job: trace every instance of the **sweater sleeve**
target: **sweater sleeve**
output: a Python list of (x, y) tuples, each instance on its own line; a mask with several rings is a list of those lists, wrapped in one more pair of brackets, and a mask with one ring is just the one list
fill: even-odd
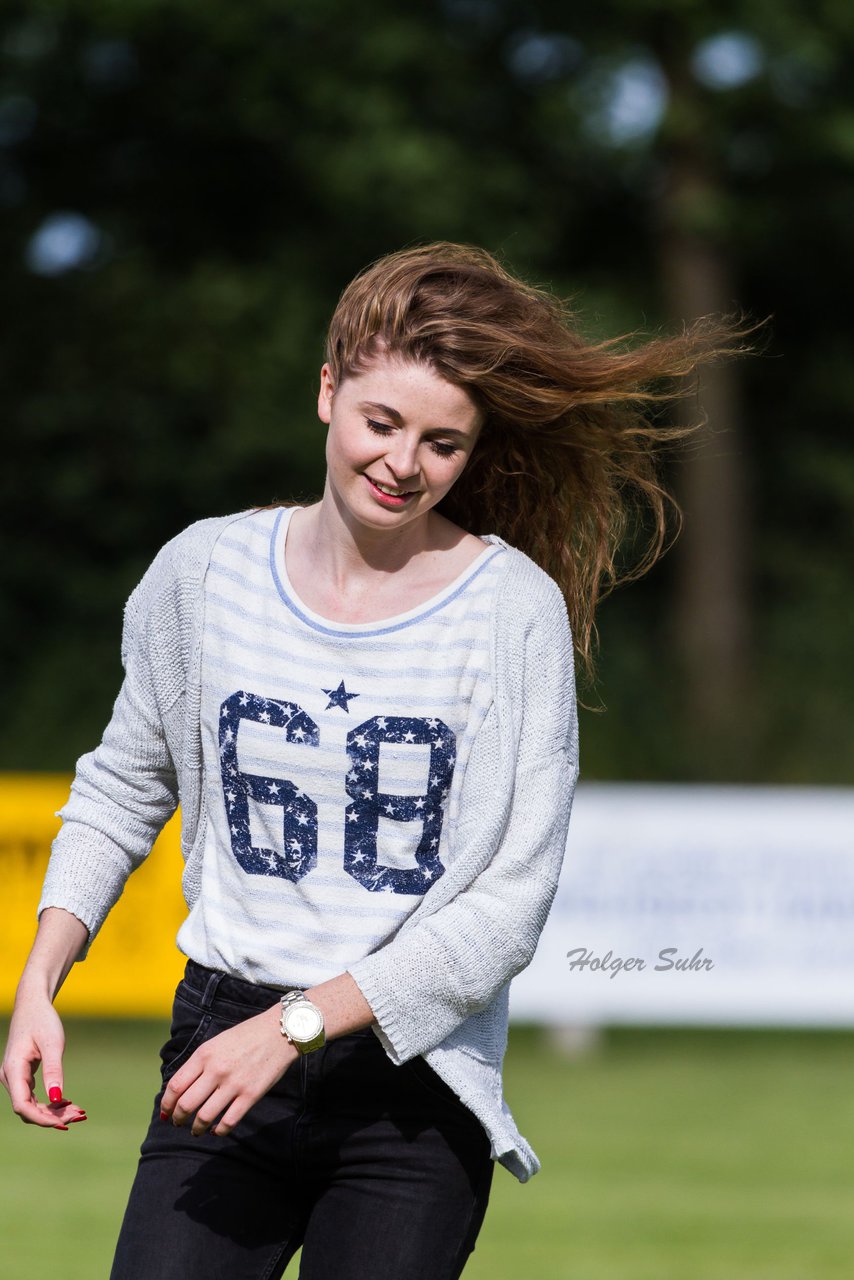
[(111, 717), (98, 747), (78, 760), (69, 798), (58, 814), (63, 823), (54, 842), (38, 910), (56, 905), (70, 911), (86, 926), (90, 936), (79, 958), (83, 960), (97, 931), (121, 894), (128, 876), (148, 855), (160, 831), (177, 807), (177, 782), (157, 700), (148, 647), (152, 584), (160, 578), (167, 556), (163, 550), (133, 593), (125, 608), (122, 642), (124, 677)]
[(480, 869), (450, 900), (404, 927), (382, 947), (347, 968), (375, 1013), (380, 1040), (397, 1065), (433, 1048), (494, 1001), (505, 985), (531, 962), (557, 890), (578, 773), (577, 724), (572, 643), (564, 602), (554, 582), (524, 626), (517, 620), (514, 644), (499, 629), (499, 646), (510, 645), (500, 660), (495, 698), (474, 742), (463, 782), (454, 861), (471, 858)]

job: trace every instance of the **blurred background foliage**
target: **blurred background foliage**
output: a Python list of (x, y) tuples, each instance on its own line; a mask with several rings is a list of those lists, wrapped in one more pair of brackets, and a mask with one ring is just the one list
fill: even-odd
[(666, 466), (687, 515), (684, 537), (646, 580), (611, 596), (600, 611), (599, 681), (582, 716), (583, 777), (849, 784), (854, 763), (850, 647), (854, 574), (854, 475), (851, 287), (854, 250), (854, 8), (843, 0), (606, 0), (585, 9), (541, 0), (424, 0), (420, 3), (266, 0), (6, 0), (0, 11), (0, 235), (4, 306), (0, 356), (3, 428), (0, 668), (6, 684), (0, 768), (66, 769), (97, 741), (118, 687), (121, 606), (158, 546), (195, 518), (321, 492), (324, 440), (313, 402), (326, 324), (342, 287), (376, 256), (426, 238), (482, 243), (524, 276), (572, 298), (591, 336), (675, 328), (696, 315), (742, 307), (754, 318), (772, 317), (760, 354), (708, 374), (699, 395), (711, 423), (695, 446)]

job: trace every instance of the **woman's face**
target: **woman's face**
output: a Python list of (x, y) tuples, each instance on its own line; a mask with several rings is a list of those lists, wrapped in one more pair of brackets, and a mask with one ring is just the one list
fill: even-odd
[(365, 371), (348, 376), (337, 388), (333, 386), (328, 364), (322, 367), (318, 414), (329, 427), (326, 451), (328, 485), (356, 522), (378, 529), (393, 528), (416, 521), (438, 503), (462, 473), (480, 432), (482, 415), (467, 391), (444, 380), (431, 367), (377, 354)]

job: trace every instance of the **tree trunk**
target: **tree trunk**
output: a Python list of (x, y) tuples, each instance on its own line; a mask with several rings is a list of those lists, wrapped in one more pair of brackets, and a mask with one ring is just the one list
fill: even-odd
[[(730, 361), (705, 368), (698, 379), (699, 402), (692, 396), (673, 410), (678, 421), (706, 421), (686, 447), (675, 478), (676, 495), (684, 512), (684, 528), (675, 548), (675, 586), (671, 618), (672, 642), (683, 673), (686, 740), (700, 748), (688, 754), (704, 767), (725, 775), (747, 762), (740, 752), (748, 740), (750, 679), (750, 543), (747, 462), (743, 445), (738, 365)], [(670, 68), (673, 108), (682, 124), (676, 145), (670, 147), (666, 175), (658, 199), (662, 280), (667, 308), (677, 326), (701, 316), (733, 311), (735, 291), (720, 229), (723, 209), (717, 178), (703, 143), (702, 115), (691, 98), (693, 90), (687, 69), (680, 75)]]

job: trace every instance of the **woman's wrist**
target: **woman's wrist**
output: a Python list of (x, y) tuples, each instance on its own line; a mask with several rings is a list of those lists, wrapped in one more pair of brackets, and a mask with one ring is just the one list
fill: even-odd
[(260, 1016), (268, 1021), (270, 1025), (270, 1033), (282, 1055), (286, 1068), (288, 1068), (301, 1056), (295, 1045), (292, 1044), (284, 1034), (281, 1027), (281, 1003), (277, 1002)]
[(35, 940), (18, 985), (16, 1001), (27, 999), (43, 999), (52, 1003), (88, 938), (88, 928), (72, 913), (60, 907), (49, 907), (42, 911)]
[(43, 1001), (51, 1005), (58, 989), (46, 973), (35, 970), (31, 971), (25, 970), (20, 979), (16, 990), (15, 1001), (15, 1008), (26, 1002)]
[(306, 997), (319, 1008), (323, 1016), (326, 1039), (330, 1040), (372, 1025), (376, 1020), (372, 1010), (352, 976), (347, 970), (339, 975), (314, 986), (305, 991)]

